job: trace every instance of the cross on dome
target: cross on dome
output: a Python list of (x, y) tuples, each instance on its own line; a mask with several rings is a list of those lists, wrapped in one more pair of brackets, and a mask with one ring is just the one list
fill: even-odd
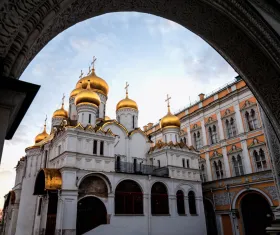
[(129, 85), (127, 81), (126, 83), (125, 89), (126, 91), (126, 97), (128, 97), (128, 89)]
[(93, 61), (91, 63), (92, 69), (94, 69), (94, 65), (97, 59), (94, 55), (93, 57)]
[(167, 99), (164, 101), (167, 102), (168, 112), (170, 112), (170, 101), (171, 97), (167, 94)]
[(46, 127), (47, 118), (47, 114), (44, 122), (44, 126)]
[(83, 76), (83, 71), (81, 69), (81, 73), (79, 77), (81, 79)]

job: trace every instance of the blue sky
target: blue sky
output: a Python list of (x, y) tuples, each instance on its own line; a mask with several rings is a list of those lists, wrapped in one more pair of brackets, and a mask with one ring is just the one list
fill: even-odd
[(98, 57), (95, 66), (97, 75), (106, 80), (110, 88), (107, 106), (106, 115), (115, 118), (115, 109), (117, 102), (125, 96), (124, 86), (126, 81), (130, 84), (129, 89), (129, 97), (137, 102), (139, 109), (139, 127), (143, 126), (149, 122), (157, 122), (167, 111), (165, 100), (167, 93), (171, 96), (171, 110), (175, 112), (189, 105), (189, 100), (196, 101), (199, 93), (209, 93), (214, 90), (233, 80), (237, 74), (218, 53), (200, 38), (181, 26), (171, 21), (148, 14), (129, 12), (131, 13), (112, 13), (99, 16), (77, 24), (60, 34), (47, 44), (31, 63), (22, 75), (21, 80), (41, 85), (41, 88), (38, 93), (12, 140), (5, 142), (0, 171), (0, 209), (3, 204), (3, 196), (13, 187), (15, 174), (14, 168), (18, 160), (25, 154), (24, 149), (33, 144), (34, 138), (43, 128), (43, 124), (46, 114), (48, 115), (48, 132), (50, 125), (52, 113), (60, 106), (63, 93), (65, 93), (67, 108), (69, 95), (74, 88), (80, 74), (81, 68), (86, 74), (93, 56)]

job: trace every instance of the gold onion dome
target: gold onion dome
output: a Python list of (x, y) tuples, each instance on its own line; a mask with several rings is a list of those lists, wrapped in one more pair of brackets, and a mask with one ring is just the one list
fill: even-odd
[(166, 115), (162, 118), (160, 122), (161, 126), (161, 128), (165, 128), (170, 127), (170, 128), (175, 127), (179, 127), (179, 129), (181, 124), (179, 118), (171, 113), (170, 110), (170, 106), (168, 102), (168, 111), (167, 115)]
[(100, 92), (106, 96), (107, 96), (109, 91), (109, 87), (106, 81), (99, 77), (95, 74), (95, 70), (96, 69), (92, 68), (88, 75), (84, 77), (80, 78), (76, 86), (77, 89), (79, 85), (80, 82), (81, 84), (81, 86), (84, 90), (87, 86), (88, 80), (90, 81), (90, 88), (94, 91)]
[(74, 97), (75, 96), (80, 92), (84, 90), (82, 87), (82, 82), (78, 82), (78, 84), (77, 84), (75, 89), (71, 92), (70, 97)]
[(35, 138), (35, 143), (39, 143), (40, 142), (49, 136), (49, 135), (46, 131), (46, 123), (44, 126), (44, 129), (42, 133), (38, 134)]
[(75, 99), (75, 105), (84, 104), (89, 104), (99, 106), (101, 101), (100, 102), (100, 98), (97, 93), (91, 90), (90, 87), (90, 81), (88, 81), (87, 89), (84, 89), (80, 92), (78, 94)]
[(105, 121), (110, 120), (112, 119), (108, 116), (105, 116), (104, 120), (105, 118)]
[(53, 118), (56, 117), (68, 118), (68, 113), (64, 108), (64, 104), (63, 102), (61, 108), (56, 110), (53, 114)]
[(122, 108), (132, 108), (138, 110), (138, 106), (136, 102), (133, 100), (128, 98), (128, 91), (127, 89), (129, 85), (126, 82), (126, 88), (125, 86), (126, 92), (126, 98), (121, 100), (122, 101), (119, 101), (116, 107), (116, 110), (118, 110)]

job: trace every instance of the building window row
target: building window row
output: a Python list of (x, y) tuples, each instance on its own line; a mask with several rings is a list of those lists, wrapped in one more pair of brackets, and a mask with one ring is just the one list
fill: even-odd
[[(139, 185), (135, 181), (131, 180), (124, 180), (116, 187), (115, 196), (115, 214), (143, 214), (143, 193)], [(153, 184), (151, 191), (151, 215), (169, 215), (169, 204), (168, 191), (165, 185), (161, 182), (157, 182)], [(184, 194), (182, 190), (178, 190), (176, 194), (177, 207), (177, 211), (179, 215), (186, 215), (185, 206), (185, 198)], [(189, 191), (188, 196), (188, 203), (189, 211), (190, 215), (197, 215), (196, 203), (195, 194), (193, 191)]]

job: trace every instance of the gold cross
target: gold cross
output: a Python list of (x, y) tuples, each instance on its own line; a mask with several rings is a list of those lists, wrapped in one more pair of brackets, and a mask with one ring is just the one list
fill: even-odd
[(46, 126), (47, 116), (46, 114), (45, 122), (45, 126)]
[(94, 68), (94, 64), (97, 59), (94, 55), (93, 57), (93, 61), (91, 63), (93, 70)]
[(168, 96), (170, 95), (167, 94), (167, 99), (165, 100), (167, 103), (169, 108), (170, 104), (170, 101), (168, 101), (172, 98)]
[(126, 93), (127, 95), (128, 93), (128, 89), (129, 85), (127, 81), (126, 83), (126, 87), (125, 85)]
[(62, 103), (63, 106), (64, 102), (65, 94), (63, 92)]
[(83, 76), (83, 71), (81, 69), (81, 73), (79, 77), (80, 78), (84, 77)]

